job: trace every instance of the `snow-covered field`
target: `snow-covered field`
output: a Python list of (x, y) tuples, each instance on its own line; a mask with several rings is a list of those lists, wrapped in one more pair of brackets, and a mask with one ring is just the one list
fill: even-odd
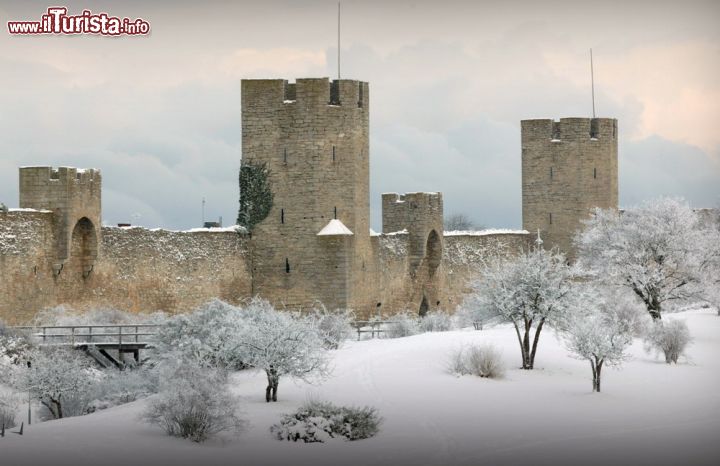
[[(639, 340), (631, 347), (632, 358), (619, 370), (605, 369), (603, 376), (603, 394), (592, 394), (590, 364), (570, 358), (551, 330), (542, 336), (534, 371), (519, 371), (520, 358), (514, 331), (507, 326), (477, 331), (468, 330), (425, 334), (400, 339), (351, 342), (334, 353), (333, 376), (319, 387), (281, 380), (278, 403), (267, 404), (264, 399), (265, 375), (240, 372), (231, 379), (237, 393), (244, 397), (244, 417), (251, 423), (239, 437), (226, 436), (200, 445), (166, 436), (160, 429), (138, 421), (144, 400), (86, 416), (26, 426), (25, 436), (10, 434), (0, 440), (0, 466), (51, 464), (56, 465), (206, 465), (227, 464), (260, 465), (479, 465), (602, 465), (673, 465), (720, 464), (720, 318), (710, 309), (665, 316), (669, 319), (686, 319), (695, 340), (678, 366), (669, 366), (653, 354), (646, 354)], [(310, 396), (340, 404), (373, 405), (385, 419), (378, 437), (356, 442), (337, 441), (325, 444), (298, 444), (275, 440), (267, 430), (284, 413), (293, 411)], [(491, 342), (501, 349), (508, 369), (502, 381), (451, 375), (445, 370), (450, 351), (465, 343)]]

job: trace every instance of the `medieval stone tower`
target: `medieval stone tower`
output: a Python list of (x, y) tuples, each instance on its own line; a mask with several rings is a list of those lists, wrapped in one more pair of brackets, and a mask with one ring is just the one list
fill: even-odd
[(53, 211), (54, 215), (53, 228), (56, 241), (52, 259), (54, 274), (59, 275), (87, 278), (91, 273), (98, 255), (98, 246), (101, 242), (100, 232), (101, 220), (101, 175), (99, 170), (92, 169), (84, 170), (66, 167), (54, 169), (50, 167), (22, 167), (19, 172), (19, 202), (21, 208), (27, 208)]
[(570, 257), (574, 256), (572, 240), (575, 233), (592, 208), (618, 208), (618, 151), (617, 120), (605, 118), (563, 118), (558, 122), (548, 119), (525, 120), (521, 121), (522, 167), (522, 206), (523, 228), (533, 234), (539, 230), (546, 248), (557, 247)]
[(356, 308), (367, 276), (364, 272), (371, 260), (369, 234), (369, 99), (367, 82), (321, 79), (298, 79), (295, 84), (280, 79), (242, 80), (242, 165), (264, 163), (269, 170), (270, 186), (274, 196), (273, 205), (269, 215), (253, 229), (251, 244), (251, 269), (254, 294), (259, 294), (280, 305), (296, 308), (307, 308), (321, 301), (329, 308)]

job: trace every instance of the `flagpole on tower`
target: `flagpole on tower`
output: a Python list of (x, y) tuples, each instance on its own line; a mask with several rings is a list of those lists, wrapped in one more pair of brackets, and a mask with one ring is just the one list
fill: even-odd
[(596, 118), (595, 102), (594, 87), (594, 76), (593, 61), (592, 48), (590, 48), (590, 57), (591, 79), (591, 83), (592, 105), (592, 110), (593, 118)]
[(341, 76), (341, 58), (340, 54), (341, 38), (341, 4), (342, 3), (338, 2), (338, 8), (337, 31), (337, 59), (338, 71), (337, 69), (338, 81)]

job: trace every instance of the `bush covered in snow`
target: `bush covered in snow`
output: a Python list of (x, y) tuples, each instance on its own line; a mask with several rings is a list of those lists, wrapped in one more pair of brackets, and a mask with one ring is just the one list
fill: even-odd
[(386, 338), (400, 338), (415, 335), (421, 333), (419, 318), (407, 312), (403, 313), (397, 314), (390, 318), (384, 328), (383, 336)]
[(151, 367), (145, 366), (127, 366), (124, 370), (120, 371), (113, 369), (102, 371), (93, 387), (91, 396), (92, 400), (89, 404), (88, 411), (100, 410), (132, 402), (158, 392), (159, 376), (158, 371)]
[(458, 327), (462, 328), (471, 326), (477, 330), (482, 330), (485, 324), (485, 320), (488, 319), (488, 315), (485, 310), (475, 306), (471, 306), (466, 303), (455, 312), (455, 319)]
[(4, 393), (0, 388), (0, 429), (3, 425), (7, 429), (16, 426), (16, 414), (20, 405), (18, 397), (12, 393)]
[(462, 347), (452, 352), (450, 357), (449, 366), (449, 372), (460, 375), (473, 375), (485, 378), (501, 378), (504, 374), (504, 366), (501, 352), (491, 345), (469, 345), (471, 346)]
[(341, 310), (329, 311), (323, 306), (314, 310), (314, 317), (316, 321), (316, 325), (323, 337), (326, 349), (337, 349), (348, 339), (352, 337), (354, 330), (351, 324), (355, 319), (355, 313), (351, 310)]
[(420, 319), (420, 329), (424, 332), (438, 332), (449, 331), (453, 329), (453, 320), (450, 315), (441, 311), (434, 311), (428, 313)]
[(692, 340), (687, 324), (679, 319), (666, 322), (655, 322), (647, 334), (645, 339), (647, 351), (654, 350), (663, 354), (667, 363), (677, 363), (680, 356), (684, 354), (685, 350)]
[(148, 405), (142, 416), (145, 421), (162, 427), (168, 435), (188, 439), (197, 442), (202, 442), (219, 433), (227, 431), (237, 432), (242, 428), (243, 422), (237, 415), (238, 400), (228, 392), (226, 375), (223, 371), (191, 364), (184, 364), (173, 370), (165, 369), (166, 374), (162, 381), (160, 393), (150, 400)]
[(346, 439), (351, 441), (369, 438), (377, 434), (382, 420), (379, 416), (376, 409), (369, 407), (349, 407), (337, 406), (327, 402), (310, 401), (298, 409), (296, 413), (284, 415), (279, 424), (273, 425), (270, 430), (279, 440), (296, 441), (302, 441), (306, 443), (323, 442), (337, 438)]

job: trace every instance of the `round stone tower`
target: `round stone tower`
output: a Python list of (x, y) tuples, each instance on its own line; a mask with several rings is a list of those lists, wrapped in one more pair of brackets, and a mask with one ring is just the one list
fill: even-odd
[(521, 125), (522, 159), (522, 206), (523, 228), (534, 234), (539, 230), (546, 248), (556, 247), (573, 259), (574, 255), (572, 240), (583, 219), (587, 218), (592, 208), (618, 208), (618, 151), (617, 120), (608, 118), (562, 118), (559, 122), (548, 119), (522, 120)]
[(281, 306), (304, 308), (316, 305), (318, 300), (330, 308), (356, 307), (362, 296), (364, 270), (370, 258), (369, 223), (369, 109), (368, 84), (359, 80), (299, 79), (294, 84), (280, 79), (242, 81), (242, 164), (265, 165), (274, 202), (268, 216), (253, 228), (251, 244), (253, 291)]

